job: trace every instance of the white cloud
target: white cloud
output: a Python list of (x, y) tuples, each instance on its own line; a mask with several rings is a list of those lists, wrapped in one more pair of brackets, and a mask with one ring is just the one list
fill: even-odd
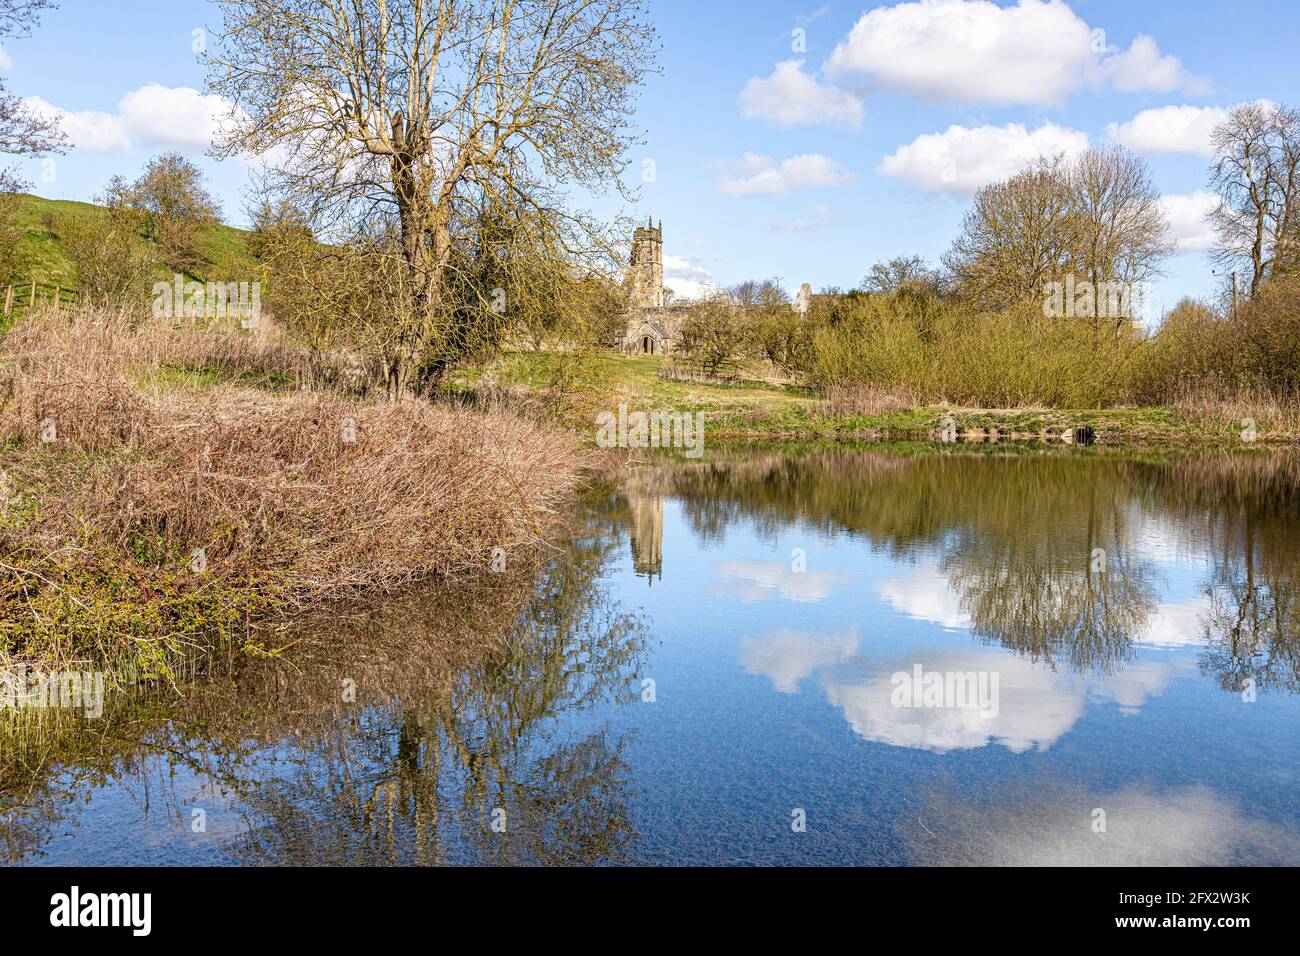
[(819, 7), (809, 15), (796, 17), (796, 22), (801, 26), (805, 27), (818, 20), (828, 16), (831, 11), (831, 5), (827, 3)]
[(933, 566), (920, 566), (904, 576), (883, 581), (877, 585), (876, 590), (881, 599), (906, 616), (939, 624), (946, 629), (968, 629), (972, 623), (969, 615), (961, 608), (959, 599), (952, 589), (946, 577)]
[(1177, 90), (1193, 94), (1206, 92), (1209, 86), (1202, 80), (1189, 74), (1177, 57), (1161, 53), (1154, 39), (1147, 35), (1137, 35), (1127, 51), (1112, 53), (1104, 58), (1096, 69), (1103, 82), (1120, 92), (1150, 92), (1165, 93)]
[[(815, 674), (830, 705), (838, 707), (854, 732), (863, 738), (888, 745), (944, 752), (1000, 744), (1017, 753), (1051, 747), (1082, 718), (1089, 703), (1114, 702), (1125, 716), (1137, 714), (1149, 699), (1162, 695), (1171, 680), (1195, 668), (1190, 658), (1132, 661), (1112, 674), (1071, 673), (1023, 655), (996, 648), (922, 650), (904, 659), (883, 662), (860, 655), (855, 633), (822, 635), (780, 629), (761, 638), (744, 637), (740, 643), (740, 660), (747, 673), (766, 675), (780, 693), (797, 693), (801, 682)], [(968, 629), (972, 624), (948, 578), (934, 566), (922, 565), (876, 586), (877, 595), (901, 614), (949, 629)], [(918, 663), (924, 672), (989, 674), (998, 676), (991, 712), (986, 701), (946, 707), (897, 707), (893, 698), (895, 674), (912, 672)], [(1170, 648), (1196, 642), (1186, 635), (1203, 604), (1194, 600), (1185, 604), (1161, 604), (1138, 643)], [(799, 575), (787, 574), (784, 564), (734, 564), (735, 576), (749, 578), (768, 591)]]
[(1135, 716), (1148, 699), (1160, 696), (1172, 678), (1192, 667), (1186, 660), (1175, 665), (1152, 661), (1132, 662), (1116, 673), (1086, 683), (1090, 694), (1094, 698), (1114, 701), (1126, 716)]
[(817, 188), (830, 188), (848, 185), (855, 181), (855, 175), (827, 156), (817, 153), (794, 156), (779, 163), (772, 157), (746, 152), (739, 164), (717, 181), (714, 189), (725, 194), (738, 196), (777, 195)]
[(882, 175), (905, 180), (928, 192), (946, 192), (969, 195), (981, 187), (1007, 178), (1031, 165), (1041, 156), (1075, 155), (1089, 146), (1088, 134), (1047, 122), (1031, 132), (1020, 124), (1010, 123), (1002, 127), (988, 125), (972, 128), (954, 125), (941, 133), (924, 134), (885, 157), (875, 170)]
[(1180, 252), (1209, 250), (1215, 246), (1216, 236), (1206, 217), (1218, 205), (1219, 197), (1214, 193), (1202, 190), (1191, 194), (1173, 194), (1162, 197), (1161, 203), (1170, 226), (1171, 234)]
[(879, 8), (865, 13), (830, 56), (825, 73), (837, 83), (858, 77), (865, 85), (899, 91), (928, 101), (1004, 104), (1060, 104), (1067, 95), (1086, 86), (1109, 85), (1122, 91), (1184, 89), (1192, 93), (1204, 85), (1186, 72), (1177, 58), (1161, 54), (1153, 39), (1139, 35), (1126, 52), (1107, 46), (1104, 32), (1092, 29), (1061, 0), (1021, 0), (1013, 6), (1000, 6), (987, 0), (922, 0)]
[(71, 112), (59, 108), (39, 97), (24, 98), (23, 104), (30, 111), (43, 117), (56, 119), (74, 148), (97, 152), (111, 152), (130, 150), (130, 138), (116, 117), (107, 113), (93, 111)]
[(31, 110), (56, 117), (75, 148), (98, 152), (128, 151), (133, 144), (191, 152), (201, 152), (209, 147), (217, 134), (232, 116), (231, 104), (220, 96), (204, 94), (189, 87), (170, 88), (157, 83), (150, 83), (124, 95), (119, 102), (116, 114), (94, 111), (71, 112), (54, 105), (39, 97), (29, 97), (23, 101)]
[[(780, 645), (789, 656), (778, 656), (776, 645), (766, 649), (767, 673), (776, 684), (778, 677), (795, 685), (815, 669), (823, 669), (821, 685), (831, 705), (840, 707), (848, 724), (862, 738), (890, 745), (943, 752), (999, 744), (1016, 753), (1049, 748), (1083, 717), (1088, 701), (1113, 701), (1124, 715), (1137, 715), (1148, 700), (1163, 693), (1170, 680), (1191, 666), (1148, 661), (1131, 663), (1117, 674), (1085, 676), (1067, 674), (1022, 655), (993, 650), (945, 651), (921, 655), (911, 660), (877, 664), (856, 656), (836, 660), (831, 653), (837, 645), (797, 645), (784, 638)], [(893, 700), (894, 675), (911, 673), (918, 662), (924, 672), (987, 675), (989, 689), (996, 674), (997, 683), (990, 713), (973, 700), (965, 706), (927, 707), (896, 706)]]
[(1204, 622), (1210, 615), (1210, 602), (1205, 598), (1196, 598), (1180, 603), (1160, 603), (1148, 621), (1145, 633), (1138, 639), (1138, 643), (1151, 646), (1172, 647), (1201, 646), (1205, 640)]
[(676, 255), (664, 255), (664, 285), (671, 290), (677, 299), (688, 300), (700, 299), (717, 290), (709, 272), (690, 259)]
[(822, 225), (803, 219), (792, 220), (778, 219), (771, 223), (769, 228), (775, 232), (782, 232), (796, 234), (803, 234), (818, 231)]
[(151, 83), (125, 95), (118, 105), (121, 124), (132, 136), (148, 146), (200, 151), (208, 148), (231, 115), (231, 106), (224, 98), (185, 87), (169, 88), (156, 83)]
[(802, 60), (788, 60), (778, 64), (768, 78), (752, 77), (738, 96), (743, 117), (761, 118), (783, 127), (807, 124), (841, 124), (856, 128), (861, 126), (863, 111), (862, 102), (853, 94), (822, 83), (804, 71)]
[(1209, 155), (1213, 152), (1210, 140), (1212, 130), (1226, 119), (1228, 111), (1224, 108), (1177, 105), (1144, 110), (1125, 123), (1109, 123), (1106, 130), (1112, 141), (1143, 153), (1187, 153)]
[(794, 220), (778, 219), (772, 222), (769, 227), (772, 231), (798, 234), (818, 231), (826, 226), (839, 224), (844, 221), (842, 216), (831, 207), (824, 203), (815, 203), (811, 211), (811, 218), (802, 218)]

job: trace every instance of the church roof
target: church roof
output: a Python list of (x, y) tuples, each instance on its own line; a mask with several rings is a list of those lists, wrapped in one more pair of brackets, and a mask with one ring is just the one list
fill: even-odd
[(666, 331), (658, 322), (650, 320), (644, 320), (638, 327), (637, 335), (643, 334), (644, 330), (648, 329), (657, 337), (661, 339), (669, 338)]

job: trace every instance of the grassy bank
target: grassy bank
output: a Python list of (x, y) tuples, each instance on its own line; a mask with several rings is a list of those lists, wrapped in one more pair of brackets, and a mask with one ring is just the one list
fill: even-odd
[(33, 316), (17, 324), (0, 346), (0, 658), (59, 663), (91, 660), (150, 675), (165, 675), (181, 649), (232, 639), (261, 647), (251, 625), (334, 598), (390, 591), (427, 577), (486, 573), (495, 557), (519, 561), (543, 542), (575, 481), (581, 457), (573, 438), (506, 409), (477, 410), (420, 403), (380, 403), (296, 387), (306, 357), (271, 331), (123, 321), (118, 315)]
[[(16, 258), (20, 264), (20, 274), (13, 281), (35, 281), (76, 289), (78, 271), (61, 234), (63, 224), (82, 225), (107, 219), (108, 211), (100, 205), (66, 200), (54, 200), (28, 194), (13, 195), (15, 223), (19, 230)], [(247, 277), (254, 272), (255, 261), (247, 249), (248, 231), (218, 223), (197, 226), (197, 250), (205, 268), (191, 278), (202, 280)], [(142, 246), (156, 264), (151, 273), (151, 280), (171, 280), (174, 271), (164, 265), (165, 255), (155, 242), (147, 237), (141, 237)]]
[(910, 404), (905, 398), (870, 393), (838, 394), (826, 399), (808, 389), (766, 380), (757, 365), (741, 373), (735, 382), (682, 381), (664, 377), (665, 359), (657, 357), (628, 357), (612, 353), (563, 359), (546, 353), (518, 352), (505, 355), (485, 372), (465, 372), (459, 380), (462, 387), (479, 386), (485, 374), (503, 390), (547, 396), (559, 407), (566, 423), (585, 439), (594, 440), (594, 414), (626, 402), (630, 409), (705, 413), (708, 440), (753, 439), (838, 440), (930, 438), (946, 417), (951, 417), (963, 440), (982, 441), (988, 438), (1058, 441), (1063, 430), (1091, 426), (1102, 443), (1132, 445), (1183, 444), (1240, 445), (1246, 419), (1254, 421), (1257, 444), (1282, 444), (1300, 441), (1300, 409), (1253, 401), (1245, 394), (1236, 402), (1190, 402), (1166, 406), (1083, 409), (1022, 408), (1002, 409)]

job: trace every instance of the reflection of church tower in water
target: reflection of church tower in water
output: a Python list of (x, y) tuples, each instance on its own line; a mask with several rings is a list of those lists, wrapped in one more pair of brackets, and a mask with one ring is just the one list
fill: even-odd
[(663, 496), (658, 495), (647, 495), (633, 492), (628, 495), (633, 517), (630, 539), (634, 570), (637, 575), (647, 577), (651, 583), (662, 575)]

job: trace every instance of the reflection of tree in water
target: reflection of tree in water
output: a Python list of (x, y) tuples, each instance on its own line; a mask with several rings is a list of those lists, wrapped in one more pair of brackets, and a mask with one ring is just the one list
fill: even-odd
[(1300, 547), (1300, 461), (1292, 457), (1246, 456), (1190, 466), (1198, 480), (1185, 482), (1177, 506), (1190, 524), (1204, 521), (1207, 513), (1215, 516), (1210, 554), (1212, 570), (1204, 590), (1210, 607), (1202, 622), (1207, 648), (1201, 659), (1202, 672), (1215, 675), (1224, 690), (1241, 691), (1252, 681), (1257, 692), (1280, 690), (1300, 693)]
[(1210, 600), (1210, 609), (1205, 622), (1205, 635), (1209, 647), (1200, 660), (1203, 672), (1215, 674), (1222, 689), (1242, 691), (1252, 682), (1256, 691), (1284, 690), (1300, 692), (1300, 613), (1295, 584), (1259, 581), (1248, 570), (1240, 580), (1229, 573), (1229, 568), (1221, 565), (1206, 592)]
[[(1209, 550), (1215, 569), (1209, 587), (1213, 610), (1205, 623), (1211, 647), (1202, 661), (1228, 688), (1252, 673), (1259, 688), (1297, 687), (1297, 582), (1300, 578), (1299, 458), (1288, 454), (1181, 458), (1161, 465), (1092, 453), (977, 453), (957, 450), (910, 456), (889, 451), (813, 452), (800, 456), (721, 455), (708, 462), (654, 469), (641, 483), (680, 497), (693, 529), (706, 541), (722, 541), (730, 523), (752, 521), (759, 535), (774, 540), (795, 523), (828, 535), (848, 533), (895, 560), (935, 554), (976, 635), (1040, 659), (1065, 662), (1074, 669), (1111, 671), (1132, 657), (1134, 644), (1150, 626), (1156, 606), (1153, 563), (1134, 554), (1132, 545), (1140, 524), (1154, 522), (1194, 550)], [(1105, 552), (1094, 568), (1095, 549)]]
[(1048, 663), (1064, 659), (1074, 670), (1111, 673), (1133, 656), (1133, 638), (1142, 630), (1155, 602), (1146, 564), (1118, 554), (1108, 559), (1104, 570), (1092, 571), (1086, 555), (1072, 565), (1031, 549), (1004, 548), (990, 560), (990, 545), (975, 541), (967, 551), (959, 547), (948, 554), (943, 565), (965, 611), (971, 617), (974, 634)]
[(1135, 558), (1126, 546), (1134, 538), (1131, 476), (1116, 468), (1071, 469), (1063, 459), (1050, 468), (1027, 468), (1024, 461), (1006, 466), (1016, 473), (1009, 482), (1000, 470), (982, 468), (962, 480), (963, 493), (979, 503), (978, 514), (952, 535), (953, 543), (943, 552), (942, 565), (977, 635), (1046, 662), (1066, 661), (1074, 670), (1111, 673), (1133, 656), (1133, 642), (1144, 630), (1156, 603), (1151, 562)]
[[(245, 820), (242, 834), (218, 836), (226, 856), (247, 861), (320, 863), (595, 862), (616, 859), (634, 835), (628, 816), (629, 782), (622, 737), (584, 714), (603, 701), (628, 700), (643, 656), (644, 630), (639, 620), (618, 611), (599, 581), (619, 542), (609, 523), (593, 510), (567, 550), (541, 570), (501, 586), (442, 588), (302, 628), (290, 655), (272, 662), (225, 658), (179, 702), (152, 695), (120, 696), (104, 718), (117, 744), (111, 749), (91, 747), (84, 731), (45, 743), (46, 758), (72, 767), (76, 781), (10, 765), (11, 776), (0, 775), (0, 798), (45, 811), (0, 823), (11, 861), (37, 853), (75, 791), (113, 777), (139, 791), (166, 785), (168, 767), (181, 766), (226, 795)], [(172, 794), (166, 812), (178, 839), (187, 839), (189, 796)], [(340, 684), (345, 678), (357, 684), (357, 704), (340, 703)], [(506, 810), (506, 833), (492, 831), (493, 808)]]
[[(640, 621), (616, 610), (598, 579), (618, 540), (594, 525), (542, 574), (540, 587), (502, 649), (459, 673), (444, 693), (406, 695), (394, 706), (360, 717), (355, 732), (334, 734), (314, 749), (288, 788), (261, 788), (250, 796), (252, 830), (234, 848), (242, 859), (305, 862), (304, 851), (322, 862), (353, 863), (474, 861), (548, 863), (593, 863), (615, 859), (634, 835), (627, 810), (629, 784), (622, 739), (600, 724), (575, 733), (581, 714), (604, 702), (625, 702), (631, 697), (645, 639)], [(504, 810), (505, 833), (493, 830), (496, 810)], [(313, 834), (309, 843), (299, 843), (302, 832)], [(569, 735), (558, 734), (562, 718)]]

